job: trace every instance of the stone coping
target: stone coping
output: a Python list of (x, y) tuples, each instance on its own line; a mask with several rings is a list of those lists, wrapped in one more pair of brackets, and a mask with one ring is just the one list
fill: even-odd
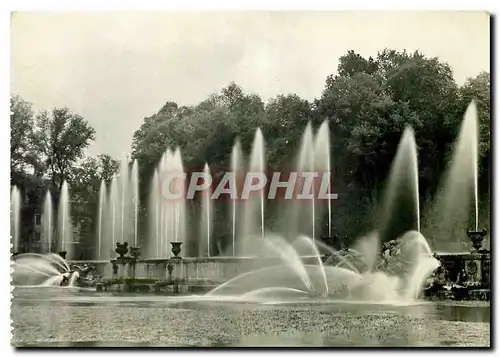
[[(240, 256), (235, 257), (229, 256), (218, 256), (214, 257), (182, 257), (181, 259), (175, 258), (141, 258), (137, 259), (136, 263), (162, 264), (173, 263), (207, 263), (230, 262), (260, 260), (276, 260), (276, 257), (254, 257), (246, 256), (248, 257)], [(491, 252), (483, 251), (481, 252), (435, 252), (434, 254), (439, 258), (463, 259), (468, 260), (480, 259), (486, 256), (490, 256)], [(109, 260), (68, 260), (67, 262), (71, 264), (108, 264), (116, 259), (116, 258)], [(315, 259), (317, 256), (301, 256), (302, 259)], [(323, 259), (326, 256), (322, 256)]]

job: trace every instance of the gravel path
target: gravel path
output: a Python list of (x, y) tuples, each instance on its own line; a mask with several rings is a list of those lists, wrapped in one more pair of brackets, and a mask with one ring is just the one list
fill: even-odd
[(317, 309), (297, 307), (257, 309), (250, 306), (242, 306), (236, 309), (228, 309), (221, 306), (210, 306), (203, 309), (160, 307), (142, 307), (121, 305), (99, 306), (81, 306), (44, 303), (37, 305), (14, 303), (12, 307), (13, 333), (12, 345), (67, 345), (86, 341), (88, 345), (102, 345), (121, 346), (133, 344), (160, 346), (254, 346), (258, 345), (273, 346), (440, 346), (490, 346), (490, 323), (448, 321), (426, 317), (415, 317), (384, 313), (363, 313), (318, 311)]

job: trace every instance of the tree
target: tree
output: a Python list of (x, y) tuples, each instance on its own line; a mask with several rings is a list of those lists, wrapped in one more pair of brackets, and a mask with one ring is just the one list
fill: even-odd
[(80, 115), (72, 113), (68, 108), (55, 108), (52, 112), (51, 116), (46, 112), (42, 112), (37, 118), (37, 130), (35, 134), (35, 144), (45, 162), (53, 186), (58, 189), (62, 186), (63, 181), (68, 178), (69, 172), (73, 164), (84, 155), (84, 151), (92, 140), (95, 138), (95, 131)]
[(464, 113), (467, 107), (472, 100), (475, 100), (478, 113), (479, 139), (479, 149), (478, 151), (481, 158), (491, 153), (490, 135), (491, 127), (491, 99), (490, 74), (486, 72), (482, 72), (476, 78), (468, 78), (464, 85), (459, 90), (460, 101), (459, 106), (459, 112)]
[(295, 153), (299, 146), (302, 134), (307, 124), (312, 117), (311, 108), (310, 104), (295, 94), (280, 95), (270, 100), (266, 106), (266, 123), (263, 134), (267, 138), (274, 138), (268, 143), (267, 152), (267, 156), (269, 164), (274, 165), (281, 165), (289, 163), (295, 157), (290, 157), (290, 153)]
[(379, 64), (371, 57), (368, 58), (368, 60), (364, 58), (360, 55), (356, 53), (351, 49), (346, 55), (340, 57), (339, 62), (340, 62), (337, 71), (339, 76), (344, 77), (349, 77), (354, 75), (358, 73), (365, 73), (369, 75), (375, 73), (378, 69)]
[(35, 121), (34, 118), (34, 113), (32, 108), (32, 104), (24, 100), (18, 96), (15, 96), (10, 98), (10, 109), (11, 113), (10, 122), (11, 127), (10, 156), (10, 164), (11, 174), (17, 175), (24, 173), (28, 170), (37, 171), (40, 167), (40, 163), (34, 147), (31, 140), (34, 133), (33, 130)]

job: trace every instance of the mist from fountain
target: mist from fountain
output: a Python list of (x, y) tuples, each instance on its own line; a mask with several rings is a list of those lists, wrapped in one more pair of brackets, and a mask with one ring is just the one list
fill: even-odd
[(12, 252), (17, 254), (19, 247), (20, 225), (21, 198), (19, 189), (14, 185), (11, 191), (11, 232)]
[(42, 230), (43, 234), (43, 241), (47, 242), (48, 253), (52, 253), (52, 242), (53, 236), (52, 238), (53, 226), (53, 218), (52, 197), (50, 191), (47, 191), (44, 201), (43, 210)]

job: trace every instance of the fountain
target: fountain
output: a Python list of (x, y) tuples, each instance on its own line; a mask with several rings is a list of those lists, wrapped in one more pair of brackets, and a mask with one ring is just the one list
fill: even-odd
[(73, 286), (80, 275), (79, 271), (72, 270), (63, 258), (56, 254), (50, 253), (46, 254), (30, 253), (25, 253), (16, 256), (13, 262), (13, 270), (12, 277), (13, 285), (18, 286), (44, 286), (48, 287)]
[(154, 257), (158, 257), (161, 251), (160, 240), (160, 207), (161, 201), (160, 192), (160, 184), (158, 172), (158, 169), (155, 169), (150, 185), (149, 196), (149, 201), (148, 212), (151, 212), (148, 216), (148, 235), (153, 238), (152, 241), (148, 248), (148, 255)]
[(261, 184), (263, 184), (263, 177), (265, 174), (265, 152), (263, 135), (260, 129), (257, 129), (254, 137), (248, 170), (245, 179), (244, 187), (254, 186), (255, 191), (243, 190), (241, 199), (246, 200), (243, 210), (243, 223), (241, 237), (255, 236), (259, 236), (264, 239), (265, 226), (264, 221), (265, 214), (264, 209), (265, 194)]
[(129, 207), (128, 195), (129, 193), (129, 165), (127, 159), (122, 159), (120, 166), (119, 182), (120, 184), (120, 197), (121, 203), (120, 210), (121, 214), (120, 221), (121, 223), (120, 240), (122, 243), (128, 238), (129, 228), (129, 224), (130, 220), (128, 219)]
[(201, 240), (199, 245), (201, 249), (200, 256), (204, 256), (211, 257), (211, 238), (213, 206), (212, 202), (211, 197), (212, 192), (210, 187), (211, 183), (210, 169), (208, 165), (209, 164), (205, 164), (203, 172), (203, 183), (202, 185), (206, 187), (202, 192), (201, 214), (200, 239)]
[(134, 160), (132, 167), (131, 178), (131, 182), (133, 193), (133, 201), (134, 223), (134, 246), (138, 246), (138, 222), (139, 200), (139, 188), (138, 167), (137, 160)]
[(332, 236), (332, 200), (338, 197), (331, 192), (331, 176), (332, 172), (331, 168), (330, 145), (330, 136), (328, 124), (328, 121), (325, 120), (320, 126), (315, 137), (314, 146), (314, 155), (315, 171), (328, 175), (329, 179), (328, 182), (329, 184), (327, 188), (330, 194), (327, 198), (327, 207), (328, 217), (327, 221), (328, 227), (328, 236)]
[(18, 253), (19, 249), (20, 221), (21, 197), (19, 189), (15, 186), (13, 186), (11, 192), (11, 232), (12, 252), (14, 255)]
[(146, 247), (146, 251), (155, 252), (151, 255), (160, 258), (166, 258), (168, 255), (168, 240), (185, 242), (185, 228), (186, 217), (185, 198), (181, 195), (185, 190), (185, 184), (182, 178), (185, 177), (180, 150), (178, 148), (172, 153), (169, 149), (162, 155), (152, 178), (149, 194), (149, 212), (148, 231), (150, 239), (145, 242)]
[(43, 240), (47, 242), (48, 253), (52, 253), (52, 246), (53, 220), (52, 197), (50, 191), (47, 191), (44, 202), (43, 211), (43, 219), (42, 224)]
[(110, 223), (110, 231), (107, 236), (111, 238), (111, 249), (113, 249), (116, 244), (117, 240), (117, 211), (119, 199), (119, 195), (117, 179), (116, 175), (113, 175), (111, 181), (109, 194), (108, 201), (108, 210), (111, 211), (110, 214), (111, 218)]
[[(242, 177), (243, 170), (242, 165), (243, 158), (242, 157), (242, 153), (240, 141), (237, 139), (233, 147), (231, 155), (231, 170), (233, 174), (233, 186), (238, 194), (237, 179)], [(231, 198), (232, 205), (231, 209), (232, 235), (232, 257), (236, 256), (237, 247), (236, 244), (237, 228), (238, 230), (237, 221), (237, 214), (239, 206), (236, 198)]]
[[(114, 276), (104, 283), (108, 289), (114, 284), (126, 286), (131, 291), (147, 283), (157, 292), (166, 287), (176, 292), (202, 286), (208, 291), (204, 298), (218, 300), (223, 299), (273, 301), (316, 299), (335, 299), (370, 302), (408, 302), (417, 298), (429, 276), (441, 264), (446, 268), (446, 260), (432, 252), (420, 229), (420, 212), (417, 149), (414, 133), (410, 126), (404, 129), (389, 175), (378, 230), (356, 240), (350, 246), (335, 237), (332, 227), (332, 201), (336, 196), (330, 194), (326, 200), (317, 198), (318, 191), (331, 190), (330, 136), (327, 122), (323, 122), (315, 134), (311, 123), (306, 126), (293, 169), (302, 173), (313, 173), (302, 177), (304, 190), (298, 194), (308, 199), (285, 202), (290, 206), (278, 212), (282, 219), (279, 225), (265, 224), (264, 218), (272, 206), (266, 207), (266, 190), (262, 182), (266, 177), (265, 142), (260, 128), (256, 130), (247, 167), (246, 186), (237, 195), (241, 200), (232, 197), (229, 213), (227, 247), (231, 246), (232, 256), (221, 257), (215, 249), (214, 215), (212, 182), (208, 162), (199, 178), (203, 179), (201, 194), (201, 209), (193, 221), (200, 222), (189, 233), (195, 235), (195, 240), (186, 241), (186, 198), (186, 177), (179, 148), (165, 151), (154, 171), (149, 191), (148, 234), (144, 239), (139, 234), (139, 184), (138, 161), (133, 161), (130, 172), (128, 162), (122, 162), (119, 176), (113, 176), (107, 197), (105, 182), (100, 185), (97, 235), (97, 259), (111, 258)], [(69, 212), (67, 187), (65, 183), (61, 195), (58, 231), (61, 254), (68, 250)], [(481, 261), (485, 255), (480, 244), (487, 232), (477, 229), (477, 205), (476, 201), (475, 229), (468, 231), (476, 251), (470, 260)], [(233, 147), (230, 164), (234, 182), (243, 169), (243, 153), (237, 140)], [(453, 160), (467, 162), (465, 166), (475, 173), (468, 152), (473, 152), (473, 142), (460, 138), (457, 150), (465, 150)], [(470, 128), (473, 116), (468, 109), (463, 128)], [(116, 247), (117, 259), (105, 255), (107, 247)], [(198, 257), (190, 256), (191, 246), (185, 243), (197, 243)], [(328, 177), (318, 185), (313, 174), (320, 172)], [(324, 216), (329, 229), (323, 232), (323, 221)], [(143, 248), (144, 258), (139, 259), (140, 244)], [(453, 184), (452, 193), (460, 186)], [(324, 232), (328, 235), (319, 239)], [(485, 281), (486, 273), (480, 278)]]
[(66, 254), (71, 255), (71, 248), (70, 244), (72, 236), (72, 227), (70, 213), (69, 197), (68, 186), (65, 180), (62, 185), (61, 190), (58, 208), (58, 222), (59, 246), (59, 253), (63, 259), (66, 259)]
[[(454, 145), (452, 158), (433, 206), (426, 215), (429, 222), (427, 230), (440, 232), (440, 241), (435, 242), (438, 249), (456, 250), (462, 250), (464, 243), (469, 242), (463, 228), (470, 225), (471, 212), (473, 216), (473, 229), (479, 232), (478, 203), (478, 135), (477, 112), (474, 100), (467, 108), (460, 130), (458, 138)], [(451, 246), (451, 242), (456, 242), (455, 246)]]
[(99, 190), (99, 194), (98, 211), (99, 213), (98, 218), (98, 222), (97, 237), (98, 235), (97, 244), (97, 259), (101, 259), (103, 258), (102, 254), (104, 253), (102, 248), (103, 244), (103, 231), (104, 209), (106, 205), (105, 199), (106, 195), (106, 186), (104, 180), (101, 180), (101, 184)]
[[(262, 253), (267, 255), (259, 257), (260, 263), (264, 267), (240, 275), (230, 280), (211, 291), (207, 295), (213, 297), (233, 296), (244, 299), (248, 297), (270, 299), (324, 297), (328, 298), (361, 300), (369, 302), (401, 302), (416, 299), (425, 280), (439, 265), (438, 261), (434, 259), (425, 238), (419, 233), (415, 231), (409, 231), (397, 240), (398, 244), (399, 256), (390, 257), (390, 262), (401, 260), (408, 263), (404, 266), (389, 273), (384, 267), (373, 269), (367, 266), (363, 272), (359, 272), (352, 268), (347, 268), (322, 264), (320, 256), (312, 239), (308, 237), (302, 236), (293, 244), (278, 236), (267, 236), (262, 242)], [(409, 262), (400, 258), (405, 255), (412, 257), (413, 261)], [(362, 256), (361, 259), (368, 261), (374, 257)], [(378, 255), (377, 251), (370, 251), (366, 254)], [(306, 250), (300, 248), (300, 243)]]
[(385, 198), (380, 226), (380, 233), (383, 242), (390, 241), (401, 235), (405, 232), (412, 229), (420, 232), (420, 210), (418, 180), (418, 163), (416, 145), (413, 131), (410, 127), (406, 127), (401, 138), (393, 164), (390, 172), (385, 194)]

